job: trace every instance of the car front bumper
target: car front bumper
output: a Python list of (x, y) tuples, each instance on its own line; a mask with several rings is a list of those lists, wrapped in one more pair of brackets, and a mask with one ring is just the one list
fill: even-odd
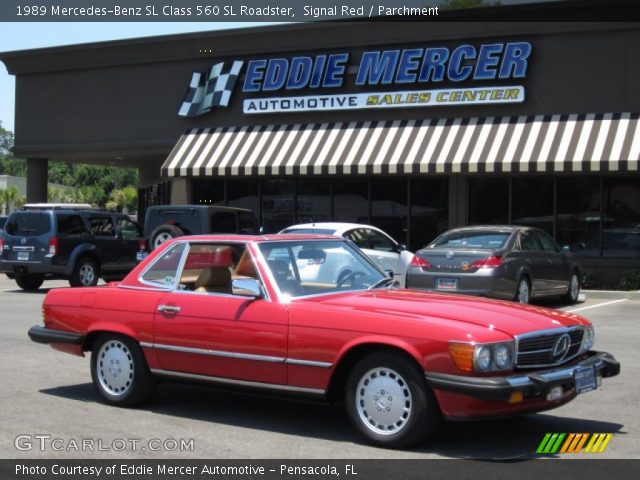
[(620, 365), (611, 354), (604, 352), (589, 351), (585, 359), (554, 369), (521, 373), (506, 377), (476, 377), (434, 373), (429, 372), (425, 373), (426, 380), (433, 389), (464, 395), (487, 401), (508, 402), (513, 394), (521, 392), (524, 400), (537, 397), (545, 398), (554, 387), (562, 387), (564, 392), (575, 390), (575, 371), (584, 367), (595, 367), (596, 376), (604, 378), (615, 376), (620, 373)]

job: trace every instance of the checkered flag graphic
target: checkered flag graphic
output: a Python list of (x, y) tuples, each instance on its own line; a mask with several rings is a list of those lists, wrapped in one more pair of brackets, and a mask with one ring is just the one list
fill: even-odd
[(225, 69), (225, 63), (221, 62), (212, 66), (208, 75), (198, 72), (193, 73), (189, 88), (178, 114), (179, 116), (186, 117), (198, 116), (209, 112), (213, 107), (220, 106), (227, 107), (229, 103), (233, 89), (238, 78), (244, 61), (234, 61), (230, 69)]

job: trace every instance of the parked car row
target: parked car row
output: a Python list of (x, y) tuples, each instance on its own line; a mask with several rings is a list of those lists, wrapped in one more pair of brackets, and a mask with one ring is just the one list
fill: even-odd
[[(11, 215), (7, 220), (4, 232), (0, 231), (0, 271), (16, 281), (22, 289), (31, 290), (39, 288), (45, 279), (68, 279), (71, 286), (93, 286), (100, 279), (120, 279), (151, 251), (172, 239), (187, 235), (215, 233), (224, 234), (254, 234), (259, 232), (256, 216), (251, 210), (219, 206), (152, 206), (146, 213), (144, 228), (124, 214), (95, 210), (82, 205), (32, 205)], [(413, 254), (383, 231), (373, 226), (349, 223), (322, 222), (295, 225), (282, 230), (280, 234), (310, 234), (339, 236), (359, 247), (380, 269), (393, 277), (399, 287), (484, 296), (527, 303), (533, 298), (561, 295), (567, 303), (576, 303), (580, 289), (580, 268), (570, 251), (560, 248), (552, 238), (542, 230), (526, 227), (502, 226), (463, 227), (445, 232), (428, 245)], [(308, 251), (297, 259), (296, 269), (305, 281), (330, 281), (340, 286), (356, 281), (359, 273), (346, 257), (333, 256), (329, 259), (313, 257)]]

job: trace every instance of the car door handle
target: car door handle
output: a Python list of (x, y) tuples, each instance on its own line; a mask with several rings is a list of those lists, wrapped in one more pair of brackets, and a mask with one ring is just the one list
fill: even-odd
[(158, 311), (166, 313), (176, 313), (180, 312), (181, 308), (179, 306), (163, 305), (159, 305), (157, 309)]

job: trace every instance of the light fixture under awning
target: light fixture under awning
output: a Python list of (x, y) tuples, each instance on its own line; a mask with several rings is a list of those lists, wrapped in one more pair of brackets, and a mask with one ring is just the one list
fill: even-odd
[(638, 171), (640, 144), (639, 113), (607, 113), (602, 114), (484, 117), (448, 119), (435, 119), (294, 124), (192, 129), (183, 134), (162, 166), (162, 174), (169, 177), (206, 176), (302, 175), (415, 174), (518, 172), (529, 173), (613, 172)]

